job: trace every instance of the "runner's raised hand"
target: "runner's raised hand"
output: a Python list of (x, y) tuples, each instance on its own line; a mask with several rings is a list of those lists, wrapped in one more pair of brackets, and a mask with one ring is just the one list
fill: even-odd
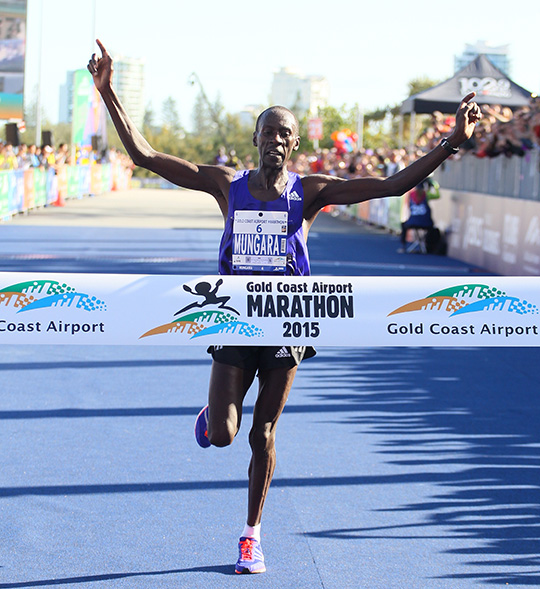
[(459, 145), (471, 137), (474, 131), (476, 124), (482, 117), (481, 109), (476, 102), (471, 102), (476, 94), (475, 92), (471, 92), (463, 98), (457, 110), (455, 127), (452, 133), (448, 138), (449, 143), (454, 147), (459, 147)]
[(98, 38), (96, 41), (101, 51), (102, 57), (98, 59), (95, 53), (94, 53), (89, 61), (87, 68), (90, 73), (92, 74), (96, 88), (100, 91), (106, 87), (111, 86), (112, 82), (113, 66), (112, 58), (111, 58), (106, 49)]

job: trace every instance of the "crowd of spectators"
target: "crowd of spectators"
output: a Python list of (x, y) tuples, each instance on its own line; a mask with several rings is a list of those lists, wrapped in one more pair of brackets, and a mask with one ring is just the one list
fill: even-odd
[[(514, 110), (498, 105), (482, 105), (483, 119), (478, 123), (475, 133), (471, 139), (462, 146), (462, 153), (469, 153), (479, 158), (492, 158), (500, 155), (526, 157), (534, 150), (540, 150), (540, 98), (535, 96), (530, 99), (529, 105)], [(431, 123), (418, 140), (418, 147), (425, 149), (431, 149), (439, 142), (441, 137), (447, 135), (453, 122), (453, 117), (445, 117), (439, 112), (434, 112), (431, 118)]]
[[(411, 150), (383, 148), (375, 149), (363, 149), (344, 154), (337, 149), (324, 149), (310, 154), (300, 153), (291, 164), (291, 170), (303, 175), (318, 173), (333, 175), (345, 178), (376, 176), (386, 177), (392, 175), (428, 151), (436, 147), (442, 138), (449, 135), (454, 124), (454, 116), (446, 116), (439, 112), (434, 112), (429, 123), (415, 143), (415, 148)], [(483, 118), (478, 124), (474, 136), (462, 146), (457, 158), (467, 153), (479, 158), (494, 157), (501, 155), (526, 157), (534, 150), (540, 150), (540, 98), (533, 97), (529, 105), (515, 110), (497, 105), (482, 105)]]
[(93, 163), (119, 163), (126, 168), (133, 168), (133, 164), (130, 158), (118, 150), (112, 149), (105, 150), (99, 154), (95, 151), (82, 149), (72, 150), (68, 144), (62, 143), (56, 148), (49, 145), (37, 146), (33, 144), (29, 145), (23, 143), (16, 147), (8, 142), (0, 143), (0, 170), (26, 170), (32, 168), (45, 170), (52, 168), (56, 171), (64, 165), (81, 165)]
[(290, 170), (302, 175), (315, 174), (324, 174), (348, 179), (361, 177), (374, 176), (387, 177), (404, 168), (415, 158), (416, 154), (410, 154), (404, 149), (398, 149), (380, 148), (375, 150), (369, 149), (363, 149), (347, 153), (340, 153), (337, 148), (319, 150), (315, 153), (309, 154), (301, 153), (290, 163)]

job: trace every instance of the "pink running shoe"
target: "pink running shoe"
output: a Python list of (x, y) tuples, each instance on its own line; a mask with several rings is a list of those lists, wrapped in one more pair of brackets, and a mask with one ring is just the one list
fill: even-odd
[(235, 567), (235, 572), (238, 574), (247, 574), (262, 573), (266, 571), (263, 553), (261, 547), (260, 542), (253, 538), (245, 537), (241, 537), (239, 540), (239, 558)]

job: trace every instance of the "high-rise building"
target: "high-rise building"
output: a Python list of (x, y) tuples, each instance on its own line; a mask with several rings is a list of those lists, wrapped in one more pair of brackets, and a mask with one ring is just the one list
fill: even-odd
[(114, 84), (119, 98), (133, 122), (140, 128), (142, 128), (145, 110), (144, 89), (145, 76), (144, 75), (144, 60), (122, 56), (116, 56), (114, 59)]
[(266, 108), (262, 105), (249, 104), (245, 106), (242, 110), (237, 113), (241, 124), (252, 129), (257, 118), (257, 116)]
[[(114, 69), (113, 80), (116, 91), (130, 117), (138, 127), (142, 128), (145, 109), (144, 90), (144, 61), (137, 59), (118, 56), (114, 58)], [(65, 83), (61, 85), (59, 99), (59, 122), (72, 123), (73, 97), (74, 71), (67, 71)]]
[(73, 97), (74, 71), (68, 71), (66, 74), (66, 82), (60, 86), (59, 101), (59, 108), (58, 119), (59, 123), (72, 123), (73, 107)]
[(500, 70), (505, 74), (510, 77), (509, 45), (494, 46), (484, 41), (479, 41), (475, 44), (466, 44), (464, 52), (460, 55), (454, 58), (455, 65), (454, 70), (457, 72), (473, 61), (479, 54), (483, 54)]
[(297, 72), (290, 68), (281, 68), (279, 71), (274, 73), (271, 94), (271, 104), (284, 106), (292, 110), (299, 116), (306, 114), (316, 115), (319, 108), (327, 106), (329, 98), (329, 85), (327, 80), (322, 76), (305, 76)]

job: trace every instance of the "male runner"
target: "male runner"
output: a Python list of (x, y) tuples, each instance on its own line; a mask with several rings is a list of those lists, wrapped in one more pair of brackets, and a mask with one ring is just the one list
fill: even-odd
[[(306, 244), (308, 232), (321, 209), (330, 204), (345, 205), (382, 197), (404, 194), (425, 178), (473, 134), (476, 122), (482, 117), (479, 107), (472, 100), (474, 92), (465, 97), (457, 110), (455, 127), (451, 135), (425, 156), (389, 178), (363, 178), (350, 180), (317, 174), (301, 178), (287, 170), (287, 164), (300, 142), (298, 121), (292, 112), (281, 106), (268, 108), (258, 118), (253, 136), (253, 144), (258, 148), (259, 161), (257, 169), (239, 172), (226, 166), (199, 165), (154, 150), (135, 127), (122, 106), (112, 86), (112, 60), (102, 43), (97, 40), (102, 56), (92, 55), (88, 68), (109, 112), (121, 140), (134, 163), (158, 174), (179, 186), (208, 193), (215, 198), (225, 220), (225, 227), (220, 249), (220, 274), (235, 274), (250, 271), (235, 269), (232, 259), (232, 244), (234, 232), (234, 213), (250, 211), (286, 211), (288, 225), (286, 263), (279, 271), (282, 275), (309, 275), (309, 262)], [(259, 390), (253, 413), (253, 422), (249, 437), (252, 454), (249, 471), (247, 523), (239, 541), (239, 557), (235, 570), (239, 573), (260, 573), (266, 571), (260, 543), (260, 525), (263, 506), (276, 464), (275, 449), (276, 424), (286, 403), (300, 360), (315, 354), (311, 348), (225, 347), (216, 346), (212, 351), (213, 359), (209, 389), (208, 407), (202, 410), (196, 421), (196, 439), (202, 447), (230, 445), (240, 428), (243, 399), (257, 374), (259, 381)], [(274, 274), (273, 268), (266, 272)]]

